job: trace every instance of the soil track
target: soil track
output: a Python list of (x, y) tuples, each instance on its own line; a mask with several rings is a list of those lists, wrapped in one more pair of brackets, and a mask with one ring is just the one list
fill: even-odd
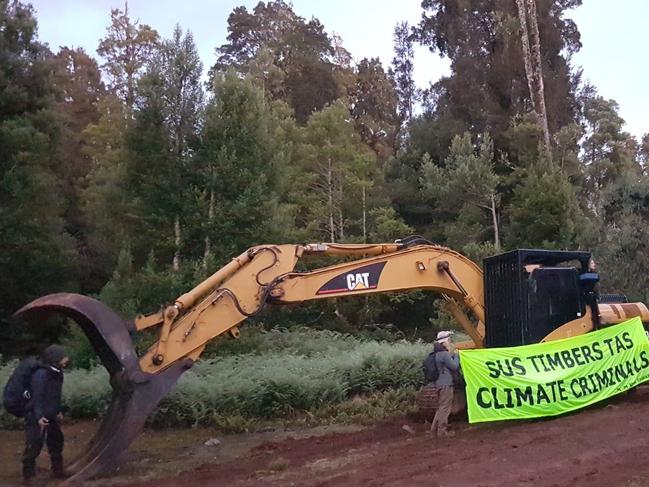
[[(123, 468), (116, 475), (90, 483), (94, 485), (118, 485), (122, 487), (199, 486), (225, 485), (238, 487), (267, 486), (305, 486), (309, 487), (348, 486), (590, 486), (649, 486), (649, 388), (646, 387), (611, 403), (559, 418), (526, 422), (496, 423), (474, 426), (459, 422), (456, 437), (449, 440), (436, 440), (426, 433), (426, 426), (406, 418), (394, 418), (363, 430), (345, 427), (322, 427), (308, 430), (282, 431), (220, 437), (223, 444), (217, 447), (206, 447), (202, 443), (217, 432), (208, 429), (186, 430), (147, 431), (130, 450)], [(0, 485), (13, 485), (19, 477), (17, 461), (21, 440), (21, 432), (0, 432), (0, 450), (4, 459), (15, 455), (15, 462), (0, 462), (9, 470), (0, 473)], [(82, 436), (87, 436), (88, 425), (78, 424), (69, 427), (69, 451), (80, 448)]]
[[(522, 423), (494, 424), (470, 428), (466, 423), (459, 425), (457, 437), (449, 440), (435, 440), (425, 433), (425, 425), (397, 418), (364, 431), (330, 434), (323, 436), (264, 443), (240, 458), (217, 465), (204, 465), (188, 474), (142, 483), (129, 483), (129, 487), (226, 485), (231, 486), (469, 486), (493, 487), (498, 486), (649, 486), (649, 391), (643, 390), (601, 407), (554, 419)], [(403, 429), (404, 423), (414, 428), (414, 434)]]

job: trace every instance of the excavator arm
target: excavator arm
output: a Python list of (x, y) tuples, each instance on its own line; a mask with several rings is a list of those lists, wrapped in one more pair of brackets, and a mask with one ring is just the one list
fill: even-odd
[[(250, 249), (191, 291), (178, 298), (173, 305), (154, 315), (136, 317), (135, 327), (139, 330), (153, 326), (161, 326), (160, 338), (139, 361), (142, 371), (156, 373), (183, 358), (197, 359), (207, 342), (226, 332), (238, 336), (238, 324), (261, 310), (267, 304), (290, 304), (313, 300), (419, 289), (428, 290), (442, 294), (462, 312), (461, 307), (468, 308), (479, 322), (484, 322), (482, 271), (477, 265), (462, 255), (447, 248), (431, 245), (417, 245), (409, 247), (398, 244), (365, 245), (325, 244), (305, 245), (267, 245)], [(365, 257), (359, 259), (307, 272), (293, 272), (297, 262), (301, 257), (309, 255), (348, 257)], [(482, 346), (484, 338), (468, 318), (461, 323), (477, 348)]]
[[(267, 304), (280, 305), (322, 299), (421, 289), (441, 294), (450, 313), (456, 317), (473, 342), (469, 346), (480, 347), (484, 345), (484, 313), (482, 272), (479, 266), (457, 252), (417, 238), (396, 243), (365, 245), (348, 244), (264, 245), (251, 248), (157, 313), (137, 316), (132, 322), (125, 322), (103, 303), (91, 298), (75, 294), (54, 294), (37, 299), (19, 310), (15, 315), (31, 321), (40, 321), (50, 313), (61, 313), (73, 319), (81, 326), (109, 372), (113, 392), (111, 405), (99, 429), (82, 455), (67, 468), (74, 473), (71, 481), (82, 481), (115, 468), (120, 456), (141, 431), (147, 418), (180, 377), (199, 357), (210, 340), (226, 333), (238, 338), (240, 323), (261, 311)], [(295, 272), (298, 261), (307, 256), (327, 256), (351, 259), (331, 266), (306, 272)], [(159, 327), (158, 340), (141, 357), (136, 354), (131, 338), (132, 333)], [(467, 311), (473, 315), (476, 327), (467, 315)]]

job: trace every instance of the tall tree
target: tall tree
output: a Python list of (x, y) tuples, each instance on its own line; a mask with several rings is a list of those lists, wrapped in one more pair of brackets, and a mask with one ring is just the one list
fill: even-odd
[(86, 210), (93, 246), (102, 257), (105, 271), (111, 272), (120, 252), (128, 245), (137, 266), (141, 266), (152, 249), (158, 260), (179, 270), (181, 253), (183, 216), (189, 212), (191, 172), (190, 164), (197, 149), (203, 102), (203, 93), (200, 79), (202, 68), (191, 33), (184, 34), (177, 26), (171, 38), (157, 43), (154, 50), (148, 54), (146, 70), (138, 82), (137, 89), (138, 96), (132, 108), (132, 116), (128, 116), (128, 106), (117, 99), (116, 95), (111, 95), (102, 100), (100, 120), (88, 128), (89, 152), (94, 160), (86, 196)]
[[(203, 92), (201, 80), (202, 66), (191, 32), (187, 32), (184, 37), (180, 26), (176, 25), (172, 39), (163, 41), (149, 63), (147, 75), (142, 81), (147, 90), (156, 92), (156, 96), (159, 100), (163, 125), (166, 130), (177, 173), (180, 177), (189, 170), (188, 165), (196, 150), (203, 106)], [(180, 256), (182, 241), (181, 205), (180, 201), (176, 206), (173, 225), (175, 250), (173, 260), (173, 269), (178, 272), (180, 265)], [(178, 199), (183, 200), (183, 188), (178, 186), (173, 190), (169, 188)]]
[(587, 92), (583, 98), (583, 117), (586, 131), (582, 146), (582, 162), (585, 172), (584, 195), (590, 208), (598, 215), (601, 211), (600, 200), (601, 195), (606, 186), (614, 182), (623, 174), (629, 172), (638, 174), (642, 169), (637, 158), (637, 143), (631, 135), (623, 130), (624, 120), (618, 115), (619, 105), (613, 100), (607, 100), (593, 93)]
[(126, 105), (129, 112), (133, 109), (136, 98), (137, 83), (143, 72), (150, 55), (158, 42), (158, 33), (148, 25), (144, 24), (140, 25), (138, 20), (132, 20), (128, 11), (128, 3), (126, 3), (123, 11), (117, 8), (111, 10), (111, 22), (107, 29), (106, 36), (100, 41), (97, 52), (104, 60), (102, 66), (110, 80), (109, 87)]
[(156, 50), (148, 67), (148, 77), (157, 79), (153, 82), (160, 86), (166, 127), (168, 128), (174, 154), (177, 158), (186, 159), (193, 151), (200, 126), (204, 95), (201, 79), (203, 67), (191, 32), (187, 31), (184, 35), (180, 26), (176, 25), (171, 39), (162, 41), (160, 48)]
[(606, 279), (602, 283), (603, 291), (608, 292), (618, 292), (622, 289), (633, 300), (646, 301), (649, 297), (649, 254), (646, 243), (649, 236), (649, 177), (628, 171), (621, 174), (618, 179), (602, 191), (602, 206), (600, 231), (596, 233), (598, 241), (594, 249), (598, 261), (605, 272)]
[(250, 79), (241, 79), (231, 70), (225, 74), (217, 76), (213, 85), (214, 96), (207, 106), (205, 122), (201, 135), (202, 144), (198, 154), (197, 168), (199, 179), (196, 184), (201, 191), (207, 211), (200, 216), (203, 223), (201, 229), (203, 236), (209, 237), (206, 241), (205, 256), (222, 263), (226, 257), (259, 242), (271, 240), (284, 230), (274, 226), (275, 220), (277, 173), (273, 164), (274, 159), (269, 108), (265, 101), (263, 92)]
[[(508, 150), (503, 134), (509, 127), (514, 117), (528, 112), (532, 107), (522, 53), (517, 6), (514, 2), (477, 0), (462, 2), (451, 0), (425, 0), (421, 3), (424, 10), (422, 20), (417, 28), (418, 39), (433, 51), (449, 57), (451, 62), (451, 75), (437, 82), (433, 90), (434, 100), (431, 106), (434, 117), (459, 120), (466, 128), (479, 133), (488, 132), (493, 137), (496, 150)], [(549, 133), (553, 134), (577, 120), (576, 79), (570, 69), (569, 56), (580, 48), (580, 38), (575, 23), (565, 15), (566, 11), (581, 4), (581, 0), (540, 0), (536, 2), (541, 60), (538, 64), (543, 66), (543, 82), (546, 91), (553, 94), (546, 102)]]
[(180, 167), (172, 148), (172, 141), (165, 123), (166, 105), (163, 95), (164, 89), (161, 78), (153, 75), (143, 77), (140, 85), (140, 100), (134, 114), (134, 119), (126, 135), (126, 154), (124, 180), (130, 211), (122, 217), (130, 221), (135, 231), (127, 236), (136, 264), (142, 265), (150, 252), (154, 252), (156, 259), (170, 264), (174, 261), (177, 249), (175, 222), (182, 209), (182, 192), (186, 186)]
[(399, 99), (399, 114), (400, 120), (410, 123), (413, 117), (413, 109), (418, 97), (418, 91), (413, 77), (414, 71), (414, 43), (412, 30), (408, 22), (404, 21), (396, 24), (393, 33), (394, 57), (392, 61), (393, 79), (394, 77), (397, 92)]
[(85, 178), (91, 169), (91, 159), (86, 150), (88, 144), (83, 132), (89, 125), (97, 122), (99, 118), (98, 106), (101, 98), (104, 94), (104, 86), (101, 80), (101, 74), (95, 60), (90, 57), (81, 49), (71, 49), (63, 46), (53, 59), (55, 68), (52, 83), (56, 96), (55, 109), (60, 118), (62, 133), (60, 148), (62, 164), (62, 182), (65, 196), (68, 201), (66, 215), (69, 229), (81, 239), (84, 232), (81, 210), (81, 193), (85, 184)]
[[(52, 107), (53, 98), (51, 52), (37, 40), (37, 25), (32, 8), (17, 1), (1, 0), (0, 5), (0, 236), (0, 264), (3, 270), (0, 276), (0, 286), (5, 292), (0, 293), (0, 319), (3, 325), (0, 330), (7, 338), (16, 336), (17, 331), (6, 326), (6, 319), (19, 307), (41, 294), (75, 289), (79, 271), (75, 242), (65, 230), (62, 216), (65, 209), (65, 203), (61, 197), (60, 183), (61, 165), (58, 155), (60, 125)], [(16, 343), (9, 340), (0, 340), (1, 343)]]
[[(329, 107), (312, 115), (307, 123), (304, 134), (303, 160), (300, 171), (309, 175), (310, 179), (307, 183), (312, 201), (307, 218), (319, 237), (334, 242), (348, 238), (349, 216), (346, 212), (347, 203), (353, 199), (353, 206), (358, 207), (360, 198), (363, 207), (362, 194), (368, 183), (375, 159), (370, 157), (351, 121), (348, 109), (342, 101), (338, 101)], [(357, 191), (352, 190), (352, 186), (361, 190)]]
[(397, 112), (398, 97), (393, 83), (389, 78), (378, 58), (362, 59), (358, 64), (355, 82), (349, 94), (350, 111), (362, 140), (384, 160), (394, 152), (396, 145), (396, 135), (399, 123)]
[(453, 140), (449, 155), (442, 166), (436, 164), (427, 157), (421, 168), (421, 182), (423, 191), (435, 201), (436, 210), (452, 214), (455, 221), (447, 226), (447, 237), (449, 246), (463, 248), (471, 244), (481, 244), (488, 240), (488, 234), (493, 235), (493, 250), (500, 251), (499, 215), (500, 197), (498, 190), (500, 179), (494, 170), (494, 154), (493, 143), (487, 133), (482, 136), (477, 151), (474, 147), (469, 132), (461, 136), (456, 136)]
[(90, 158), (90, 170), (86, 178), (82, 195), (82, 210), (84, 217), (88, 250), (94, 270), (97, 274), (97, 286), (101, 286), (110, 276), (116, 264), (118, 256), (131, 234), (136, 230), (131, 220), (124, 217), (131, 214), (130, 205), (131, 200), (125, 182), (127, 156), (125, 141), (128, 131), (125, 105), (113, 94), (109, 94), (101, 99), (98, 105), (99, 119), (85, 128), (82, 136), (85, 142), (84, 153)]
[(513, 191), (513, 197), (505, 212), (507, 218), (506, 241), (509, 248), (548, 248), (569, 249), (575, 246), (581, 217), (574, 188), (555, 164), (545, 161), (534, 165)]
[(274, 64), (280, 68), (284, 74), (282, 96), (292, 106), (299, 121), (305, 122), (310, 114), (336, 99), (341, 94), (341, 88), (338, 84), (333, 59), (335, 52), (330, 38), (325, 31), (323, 26), (315, 17), (308, 21), (296, 14), (290, 5), (282, 0), (267, 1), (266, 3), (260, 1), (251, 13), (244, 7), (236, 7), (228, 18), (228, 42), (216, 49), (218, 59), (211, 71), (212, 75), (230, 68), (246, 73), (250, 62), (264, 49), (268, 49), (273, 54)]

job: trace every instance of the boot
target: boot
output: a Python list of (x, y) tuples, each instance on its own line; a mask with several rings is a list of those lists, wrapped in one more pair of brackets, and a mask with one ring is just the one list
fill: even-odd
[(52, 478), (59, 479), (63, 479), (69, 476), (64, 469), (63, 464), (63, 460), (62, 456), (52, 456), (51, 459), (51, 466)]
[(450, 431), (447, 429), (440, 429), (439, 431), (438, 429), (437, 437), (440, 438), (451, 438), (455, 436), (455, 432), (451, 431)]
[(35, 470), (35, 466), (31, 467), (32, 466), (23, 466), (22, 472), (23, 476), (22, 485), (32, 485), (35, 477), (36, 472)]

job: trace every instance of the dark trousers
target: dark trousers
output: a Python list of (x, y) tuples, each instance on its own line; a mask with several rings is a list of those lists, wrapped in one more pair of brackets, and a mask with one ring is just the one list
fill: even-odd
[(46, 443), (50, 457), (52, 472), (55, 476), (59, 476), (63, 475), (63, 459), (62, 454), (64, 443), (64, 437), (59, 425), (55, 420), (50, 422), (48, 426), (42, 431), (38, 423), (38, 418), (35, 418), (33, 414), (28, 413), (25, 418), (25, 423), (26, 445), (22, 458), (23, 470), (23, 478), (29, 478), (34, 477), (36, 472), (36, 460), (40, 453), (44, 443)]

